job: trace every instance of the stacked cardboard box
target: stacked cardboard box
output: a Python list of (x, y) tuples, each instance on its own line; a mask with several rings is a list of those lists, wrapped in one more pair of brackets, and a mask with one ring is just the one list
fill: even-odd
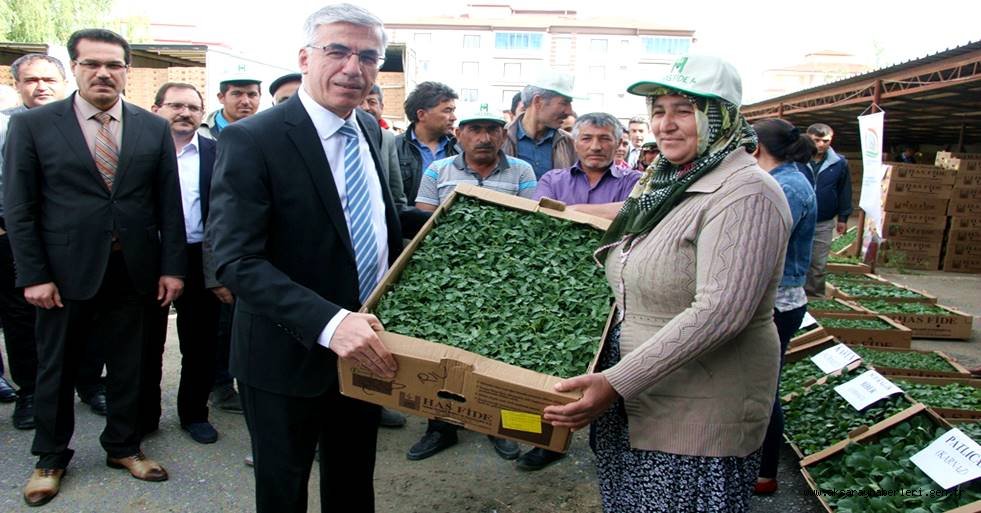
[(938, 154), (938, 160), (942, 159), (945, 168), (955, 173), (953, 187), (947, 213), (950, 217), (950, 227), (947, 233), (943, 263), (944, 270), (955, 272), (981, 273), (981, 154), (960, 154), (944, 155)]
[(887, 162), (885, 175), (882, 182), (883, 198), (883, 237), (886, 241), (886, 251), (881, 252), (881, 260), (885, 263), (916, 269), (936, 270), (940, 265), (947, 219), (948, 204), (950, 200), (956, 175), (955, 171), (929, 165), (897, 163)]

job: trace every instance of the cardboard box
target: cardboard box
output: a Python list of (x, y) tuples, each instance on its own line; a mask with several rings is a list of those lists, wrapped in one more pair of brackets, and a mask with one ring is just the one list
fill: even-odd
[(809, 302), (807, 306), (807, 311), (816, 317), (822, 314), (838, 314), (839, 318), (847, 316), (862, 318), (874, 313), (869, 310), (864, 308), (856, 303), (845, 301), (839, 298), (833, 298), (828, 300), (848, 309), (847, 311), (833, 310), (821, 310), (814, 302)]
[(954, 257), (969, 256), (976, 256), (981, 257), (981, 243), (971, 241), (963, 242), (958, 242), (955, 240), (949, 240), (946, 246), (946, 254), (956, 256)]
[(981, 273), (981, 257), (973, 255), (959, 255), (948, 254), (944, 257), (943, 264), (943, 270), (947, 272), (970, 273)]
[(948, 203), (949, 199), (925, 198), (892, 195), (894, 196), (887, 196), (883, 204), (883, 210), (891, 212), (901, 212), (918, 214), (941, 215), (947, 215)]
[(958, 173), (954, 182), (954, 191), (965, 188), (974, 188), (981, 187), (981, 172), (977, 172), (975, 173)]
[(973, 230), (981, 230), (981, 217), (950, 217), (950, 231)]
[(822, 327), (818, 326), (817, 328), (791, 339), (788, 345), (788, 350), (790, 349), (799, 347), (809, 343), (825, 339), (832, 336)]
[(956, 200), (959, 202), (963, 200), (970, 200), (981, 201), (981, 186), (968, 186), (955, 189), (952, 189), (950, 196), (951, 200)]
[(893, 327), (893, 329), (876, 330), (856, 328), (833, 328), (822, 324), (822, 328), (829, 334), (848, 344), (861, 345), (872, 347), (883, 347), (907, 349), (911, 347), (912, 333), (910, 329), (884, 316), (872, 314), (857, 314), (849, 313), (841, 314), (836, 312), (820, 313), (814, 311), (813, 315), (820, 324), (823, 319), (841, 319), (870, 320), (879, 319)]
[(981, 154), (963, 154), (963, 157), (956, 158), (951, 158), (947, 160), (946, 168), (960, 172), (977, 172), (981, 171)]
[[(967, 340), (971, 337), (973, 322), (973, 316), (948, 306), (937, 304), (936, 307), (946, 310), (947, 314), (913, 314), (878, 312), (874, 313), (888, 317), (912, 330), (912, 338)], [(864, 308), (867, 311), (872, 311)]]
[(893, 212), (887, 211), (883, 213), (883, 226), (894, 224), (904, 226), (910, 225), (930, 227), (943, 229), (947, 223), (947, 218), (945, 214), (926, 214), (902, 212)]
[(830, 283), (825, 284), (828, 297), (836, 297), (853, 302), (865, 299), (870, 299), (881, 300), (891, 302), (918, 302), (936, 304), (936, 297), (923, 291), (899, 285), (891, 282), (884, 281), (894, 287), (912, 291), (922, 296), (917, 298), (895, 297), (877, 297), (855, 296), (849, 295)]
[[(955, 378), (919, 377), (895, 376), (888, 378), (901, 388), (903, 384), (897, 382), (900, 380), (918, 384), (927, 385), (944, 386), (952, 384), (959, 384), (969, 386), (976, 388), (981, 388), (981, 380), (967, 377)], [(969, 421), (981, 421), (981, 411), (968, 409), (956, 408), (940, 408), (927, 405), (936, 413), (949, 422), (952, 421), (960, 422)]]
[(951, 230), (948, 235), (948, 244), (953, 243), (972, 243), (977, 245), (981, 245), (981, 228), (970, 230), (965, 229), (955, 230)]
[[(471, 430), (506, 438), (556, 451), (566, 451), (573, 435), (569, 429), (555, 427), (542, 420), (543, 409), (550, 404), (564, 404), (578, 399), (579, 394), (557, 394), (552, 386), (562, 379), (504, 363), (453, 347), (388, 332), (379, 332), (379, 337), (397, 359), (400, 368), (394, 378), (383, 378), (339, 359), (338, 366), (341, 394), (411, 414), (442, 420)], [(399, 257), (362, 307), (363, 312), (371, 312), (409, 263), (412, 255), (445, 212), (461, 196), (471, 197), (507, 208), (531, 213), (536, 212), (605, 230), (609, 224), (607, 220), (573, 211), (560, 211), (546, 206), (554, 203), (532, 201), (468, 185), (461, 185), (437, 210)], [(601, 339), (596, 341), (597, 351), (587, 371), (592, 372), (606, 331)], [(612, 320), (612, 311), (606, 329)]]
[[(803, 476), (808, 485), (828, 513), (835, 513), (825, 495), (819, 488), (818, 484), (809, 471), (815, 465), (829, 458), (835, 457), (849, 445), (855, 443), (868, 443), (876, 440), (893, 427), (916, 415), (927, 415), (937, 425), (949, 429), (951, 425), (924, 405), (918, 403), (905, 410), (866, 429), (858, 429), (849, 434), (849, 437), (827, 448), (802, 459), (800, 463)], [(981, 510), (981, 500), (950, 510), (944, 513), (976, 513)], [(889, 454), (883, 457), (890, 458)], [(938, 484), (937, 489), (941, 490)]]
[(927, 252), (919, 252), (901, 251), (893, 252), (887, 249), (883, 251), (880, 250), (878, 261), (880, 265), (903, 269), (936, 270), (940, 268), (940, 255), (936, 252), (931, 251)]
[(912, 224), (892, 223), (883, 223), (883, 227), (882, 238), (891, 241), (920, 241), (934, 243), (942, 242), (945, 231), (945, 225), (933, 226)]
[(942, 371), (923, 369), (918, 369), (891, 367), (880, 365), (875, 365), (870, 362), (865, 362), (873, 367), (882, 375), (887, 376), (924, 377), (949, 378), (968, 378), (971, 376), (969, 371), (961, 364), (944, 352), (938, 351), (933, 351), (917, 350), (906, 348), (896, 348), (876, 347), (876, 351), (903, 353), (914, 353), (934, 355), (939, 357), (951, 365), (954, 370), (950, 371)]
[(884, 176), (890, 181), (913, 182), (932, 184), (950, 185), (954, 185), (954, 178), (957, 174), (956, 170), (952, 170), (932, 165), (924, 164), (911, 164), (896, 162), (882, 162), (886, 168)]
[(974, 198), (956, 198), (949, 200), (947, 211), (947, 216), (970, 217), (981, 217), (981, 200)]
[(909, 254), (913, 254), (939, 256), (943, 247), (942, 240), (942, 236), (940, 239), (926, 240), (928, 241), (919, 240), (889, 239), (884, 242), (884, 247), (880, 247), (880, 252), (884, 249), (888, 252), (900, 252)]
[(928, 198), (943, 199), (950, 199), (953, 188), (951, 183), (934, 183), (912, 182), (891, 180), (887, 177), (883, 179), (882, 188), (884, 192), (885, 198), (896, 197)]

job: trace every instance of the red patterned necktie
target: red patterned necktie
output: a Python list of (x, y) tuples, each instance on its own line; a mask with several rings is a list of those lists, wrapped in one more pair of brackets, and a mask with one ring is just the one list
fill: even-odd
[(102, 124), (96, 136), (95, 145), (95, 162), (98, 170), (101, 175), (106, 186), (111, 192), (115, 174), (118, 164), (118, 148), (113, 135), (109, 129), (109, 124), (112, 118), (107, 112), (100, 112), (93, 117)]

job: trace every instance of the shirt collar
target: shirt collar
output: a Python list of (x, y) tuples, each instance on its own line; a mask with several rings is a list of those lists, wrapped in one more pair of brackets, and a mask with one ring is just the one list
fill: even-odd
[(353, 109), (347, 120), (341, 118), (318, 103), (301, 86), (298, 91), (299, 99), (314, 125), (318, 135), (321, 140), (326, 140), (335, 134), (348, 120), (352, 120), (354, 115)]
[(516, 123), (517, 127), (517, 133), (518, 139), (525, 138), (534, 142), (537, 144), (540, 144), (551, 139), (554, 135), (556, 130), (553, 128), (548, 128), (545, 133), (545, 134), (541, 139), (537, 140), (534, 139), (526, 133), (521, 122), (517, 121)]
[(80, 95), (76, 93), (74, 99), (74, 104), (75, 106), (85, 119), (90, 119), (94, 116), (102, 112), (107, 112), (116, 122), (121, 121), (122, 117), (122, 97), (120, 96), (114, 105), (107, 110), (103, 111), (86, 100)]
[(199, 151), (199, 141), (198, 134), (196, 130), (190, 142), (182, 148), (180, 152), (177, 153), (178, 158), (184, 155), (192, 149), (195, 154)]
[[(624, 176), (630, 170), (627, 168), (623, 168), (619, 167), (614, 164), (615, 161), (611, 161), (611, 162), (606, 171), (615, 178), (620, 178)], [(584, 174), (584, 172), (581, 165), (581, 161), (577, 160), (575, 164), (570, 168), (570, 172), (574, 174), (577, 173)]]
[[(494, 172), (502, 171), (510, 168), (506, 154), (502, 151), (499, 150), (498, 155), (498, 162)], [(452, 161), (454, 167), (462, 171), (468, 170), (468, 167), (464, 158), (464, 153), (460, 152)]]
[[(414, 142), (416, 145), (421, 147), (424, 146), (428, 148), (428, 146), (426, 146), (418, 140), (415, 133), (414, 127), (410, 132), (410, 140)], [(449, 140), (449, 136), (443, 134), (438, 141), (438, 148), (442, 149), (446, 145)]]

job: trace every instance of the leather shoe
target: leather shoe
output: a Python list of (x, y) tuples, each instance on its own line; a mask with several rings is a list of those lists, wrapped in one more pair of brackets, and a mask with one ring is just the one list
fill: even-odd
[(406, 425), (406, 417), (402, 414), (398, 412), (390, 410), (386, 408), (382, 408), (379, 425), (382, 427), (391, 428), (400, 428)]
[(182, 429), (188, 432), (191, 438), (195, 441), (201, 444), (210, 444), (216, 442), (218, 438), (218, 433), (212, 425), (209, 422), (205, 421), (182, 425)]
[(440, 431), (434, 431), (428, 432), (415, 444), (411, 447), (407, 453), (407, 459), (414, 461), (422, 460), (430, 457), (456, 444), (458, 441), (457, 433), (453, 430), (444, 432)]
[(16, 392), (7, 380), (0, 374), (0, 403), (9, 403), (14, 401), (18, 398), (18, 394)]
[(168, 479), (168, 473), (156, 462), (148, 458), (141, 451), (133, 455), (122, 458), (107, 457), (106, 463), (108, 467), (120, 469), (126, 468), (134, 478), (146, 481), (164, 481)]
[(81, 402), (89, 405), (93, 413), (102, 416), (107, 416), (107, 411), (106, 396), (104, 391), (100, 390), (81, 398)]
[(565, 454), (535, 447), (520, 456), (517, 461), (517, 467), (522, 470), (533, 471), (539, 470), (565, 457)]
[(212, 406), (221, 410), (242, 415), (243, 411), (240, 398), (232, 383), (228, 383), (214, 387), (210, 395), (210, 401)]
[(34, 507), (43, 505), (49, 502), (59, 493), (61, 480), (65, 473), (65, 469), (43, 469), (35, 468), (23, 491), (23, 498), (28, 505)]
[(763, 480), (757, 480), (754, 486), (753, 493), (755, 495), (770, 495), (776, 492), (778, 487), (776, 479), (765, 479)]
[(33, 429), (35, 427), (34, 410), (34, 394), (25, 394), (19, 396), (16, 402), (12, 416), (13, 425), (16, 429), (25, 430)]
[(502, 458), (506, 460), (513, 460), (518, 458), (520, 454), (520, 449), (517, 443), (509, 440), (488, 435), (488, 439), (492, 442), (493, 447), (496, 453)]

